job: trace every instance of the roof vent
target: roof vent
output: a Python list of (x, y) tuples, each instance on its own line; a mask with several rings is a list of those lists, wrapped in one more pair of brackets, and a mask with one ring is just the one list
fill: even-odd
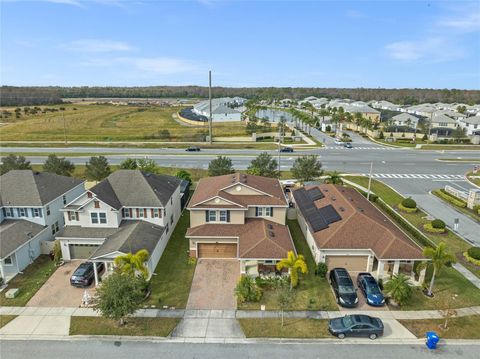
[(268, 229), (272, 230), (273, 229), (273, 225), (271, 224), (269, 224), (267, 225)]
[(359, 212), (362, 212), (363, 214), (364, 210), (364, 209), (359, 207), (358, 208)]
[(323, 189), (324, 192), (329, 192), (329, 190), (327, 189)]
[(332, 196), (331, 199), (332, 201), (336, 201), (336, 197), (334, 196)]
[(339, 209), (342, 213), (343, 212), (345, 211), (344, 207), (339, 207)]
[(270, 231), (268, 233), (270, 238), (274, 238), (275, 236), (274, 232)]

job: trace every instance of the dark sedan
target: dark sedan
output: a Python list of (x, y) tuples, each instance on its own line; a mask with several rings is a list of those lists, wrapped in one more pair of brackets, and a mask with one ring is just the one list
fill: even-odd
[(353, 148), (352, 144), (348, 142), (344, 144), (345, 149), (346, 148), (350, 148), (349, 149)]
[(194, 146), (190, 146), (192, 147), (189, 147), (185, 150), (188, 152), (199, 152), (201, 150), (200, 147)]
[(368, 337), (373, 340), (384, 334), (384, 326), (382, 321), (378, 318), (372, 317), (365, 315), (347, 315), (341, 318), (334, 318), (329, 321), (329, 332), (340, 339), (347, 337)]
[(383, 306), (385, 303), (385, 299), (375, 278), (369, 273), (359, 273), (357, 277), (357, 285), (363, 293), (366, 299), (367, 304), (374, 306)]
[(358, 297), (356, 293), (356, 289), (350, 276), (345, 268), (335, 268), (330, 271), (330, 282), (338, 302), (341, 306), (346, 307), (352, 308), (358, 306)]
[[(81, 287), (86, 287), (90, 286), (93, 282), (95, 277), (94, 272), (94, 266), (92, 262), (84, 262), (77, 268), (71, 277), (70, 282), (72, 286)], [(101, 273), (104, 268), (104, 263), (97, 263), (97, 273)]]
[(293, 148), (289, 147), (281, 147), (280, 152), (286, 152), (290, 153), (294, 152)]

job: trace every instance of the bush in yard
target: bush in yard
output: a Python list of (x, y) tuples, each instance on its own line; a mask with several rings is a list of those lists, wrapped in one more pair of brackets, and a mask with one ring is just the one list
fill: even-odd
[(262, 295), (262, 291), (258, 286), (255, 281), (252, 277), (246, 275), (242, 275), (235, 289), (235, 293), (237, 297), (242, 303), (247, 302), (257, 302), (261, 299)]
[(445, 229), (446, 226), (445, 222), (439, 219), (436, 219), (431, 222), (432, 227), (436, 229)]
[(480, 260), (480, 247), (472, 247), (467, 250), (468, 255), (474, 259), (479, 260)]
[(411, 198), (410, 197), (408, 198), (404, 198), (406, 199), (402, 200), (401, 205), (406, 208), (411, 209), (416, 209), (417, 205), (415, 201)]
[(443, 189), (440, 190), (434, 191), (433, 192), (434, 194), (445, 200), (458, 207), (464, 208), (467, 207), (467, 203), (464, 201), (451, 195)]
[(315, 271), (315, 273), (316, 275), (321, 277), (322, 278), (326, 278), (326, 274), (328, 273), (328, 266), (323, 262), (319, 262)]
[(468, 251), (463, 253), (464, 258), (469, 262), (475, 265), (480, 267), (480, 260), (474, 258), (469, 255)]

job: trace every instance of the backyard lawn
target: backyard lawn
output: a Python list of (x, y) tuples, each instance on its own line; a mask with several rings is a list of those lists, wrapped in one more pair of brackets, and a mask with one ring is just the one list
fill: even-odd
[[(315, 275), (315, 263), (307, 243), (296, 220), (289, 220), (288, 225), (298, 253), (304, 255), (309, 271), (306, 275), (300, 274), (299, 286), (295, 290), (295, 298), (288, 310), (337, 310), (337, 306), (327, 280), (319, 277)], [(275, 290), (265, 290), (261, 301), (255, 303), (251, 302), (238, 304), (238, 309), (258, 310), (263, 303), (266, 307), (266, 310), (278, 310), (279, 307)]]
[(280, 318), (261, 318), (249, 319), (243, 318), (238, 320), (246, 337), (249, 338), (322, 338), (331, 337), (331, 335), (328, 331), (328, 320), (289, 318), (284, 318), (284, 326), (282, 327)]
[(195, 267), (195, 263), (189, 263), (188, 251), (189, 247), (189, 241), (184, 237), (189, 224), (189, 212), (185, 209), (179, 220), (160, 260), (150, 281), (151, 289), (152, 293), (145, 304), (149, 306), (161, 307), (165, 306), (179, 308), (185, 308), (186, 306), (194, 273)]
[(179, 318), (142, 318), (138, 317), (132, 318), (127, 318), (125, 326), (119, 326), (118, 321), (113, 320), (100, 317), (71, 317), (70, 330), (70, 335), (112, 335), (135, 336), (151, 336), (166, 337), (172, 332), (180, 320)]
[(17, 317), (16, 315), (0, 315), (0, 328), (1, 328)]
[[(7, 288), (4, 289), (0, 296), (0, 306), (25, 306), (26, 304), (55, 271), (54, 262), (46, 255), (41, 255), (30, 265), (23, 271), (23, 274), (17, 274), (8, 284)], [(5, 298), (4, 293), (11, 288), (19, 288), (20, 292), (16, 298), (10, 299)]]
[(400, 323), (406, 327), (411, 332), (419, 338), (424, 338), (427, 331), (435, 331), (442, 339), (480, 339), (480, 315), (476, 315), (467, 317), (449, 318), (448, 323), (447, 330), (442, 329), (445, 319), (406, 320), (400, 320)]

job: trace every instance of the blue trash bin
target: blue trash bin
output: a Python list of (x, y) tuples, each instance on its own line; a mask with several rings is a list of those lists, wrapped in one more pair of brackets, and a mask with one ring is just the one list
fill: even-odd
[(426, 346), (430, 349), (436, 349), (440, 338), (439, 337), (435, 332), (427, 332), (426, 335)]

